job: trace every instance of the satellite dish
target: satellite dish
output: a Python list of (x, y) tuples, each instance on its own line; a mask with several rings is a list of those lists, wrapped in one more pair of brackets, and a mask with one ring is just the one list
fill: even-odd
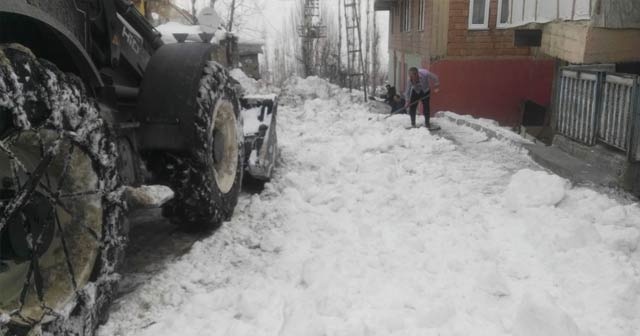
[(199, 23), (201, 27), (203, 32), (208, 33), (215, 33), (218, 29), (223, 20), (220, 17), (214, 9), (210, 7), (206, 7), (201, 11), (197, 17)]

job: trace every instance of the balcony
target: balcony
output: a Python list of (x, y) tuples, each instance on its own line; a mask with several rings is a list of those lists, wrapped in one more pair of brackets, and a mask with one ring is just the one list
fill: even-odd
[(640, 3), (636, 0), (621, 0), (601, 3), (588, 0), (559, 0), (539, 1), (513, 0), (509, 2), (503, 2), (503, 7), (505, 22), (502, 27), (520, 28), (538, 30), (542, 32), (541, 51), (549, 55), (577, 64), (631, 62), (640, 61)]
[(587, 22), (568, 22), (555, 22), (544, 25), (543, 32), (541, 51), (549, 55), (577, 64), (606, 63), (635, 62), (640, 61), (640, 29), (607, 29), (594, 27)]

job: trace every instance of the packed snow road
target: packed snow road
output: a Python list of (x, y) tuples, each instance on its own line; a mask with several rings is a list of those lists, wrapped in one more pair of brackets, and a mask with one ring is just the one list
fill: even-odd
[(232, 219), (211, 236), (196, 242), (186, 254), (168, 261), (115, 303), (107, 323), (99, 329), (99, 335), (311, 335), (397, 335), (636, 336), (640, 334), (640, 212), (637, 205), (586, 188), (576, 187), (536, 166), (520, 148), (504, 141), (487, 139), (483, 134), (438, 118), (442, 132), (431, 134), (424, 128), (405, 130), (409, 117), (399, 115), (385, 120), (367, 112), (363, 105), (351, 103), (348, 93), (312, 78), (293, 82), (285, 89), (279, 115), (281, 162), (275, 177), (260, 195), (243, 195)]

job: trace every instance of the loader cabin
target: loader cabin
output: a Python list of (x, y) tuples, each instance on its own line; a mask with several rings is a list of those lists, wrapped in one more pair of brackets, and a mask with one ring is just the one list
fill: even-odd
[[(171, 0), (133, 0), (134, 4), (141, 14), (142, 12), (152, 25), (156, 26), (164, 24), (168, 22), (175, 22), (187, 25), (193, 25), (198, 24), (198, 19), (193, 16), (193, 14), (177, 6)], [(236, 39), (234, 47), (229, 55), (231, 58), (228, 65), (241, 68), (249, 77), (257, 80), (261, 78), (259, 64), (259, 55), (263, 53), (263, 42), (245, 41)], [(224, 59), (226, 55), (219, 54), (216, 59)]]
[(259, 55), (263, 53), (262, 48), (263, 48), (263, 44), (259, 42), (240, 42), (238, 47), (239, 49), (239, 65), (240, 67), (246, 75), (256, 80), (260, 79)]

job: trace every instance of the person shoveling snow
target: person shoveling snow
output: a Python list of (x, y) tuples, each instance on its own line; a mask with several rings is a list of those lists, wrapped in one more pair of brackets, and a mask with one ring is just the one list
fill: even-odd
[(409, 79), (407, 83), (405, 94), (406, 103), (405, 107), (409, 110), (409, 114), (411, 119), (411, 126), (416, 128), (416, 117), (417, 103), (422, 102), (422, 110), (425, 120), (425, 126), (431, 130), (430, 119), (430, 104), (431, 82), (433, 82), (434, 90), (435, 93), (439, 92), (440, 81), (438, 76), (431, 72), (425, 69), (419, 69), (415, 67), (409, 68)]

